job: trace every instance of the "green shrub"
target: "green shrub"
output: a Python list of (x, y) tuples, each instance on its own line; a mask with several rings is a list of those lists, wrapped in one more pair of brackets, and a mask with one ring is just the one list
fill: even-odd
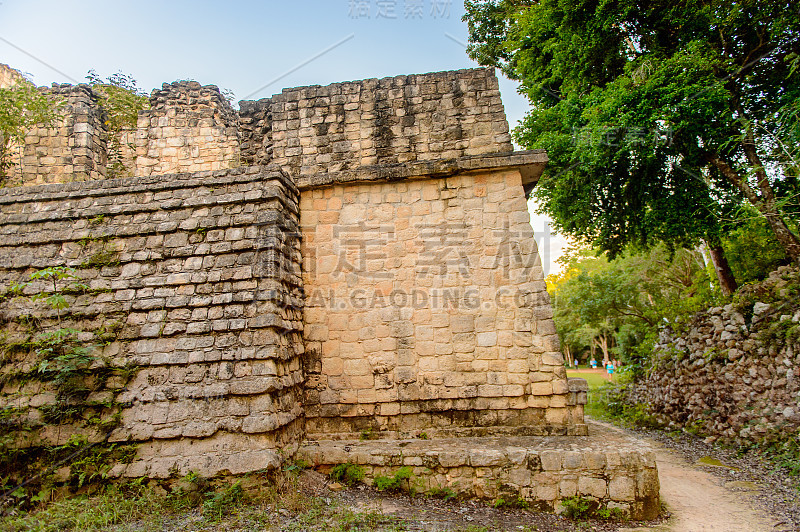
[(507, 498), (501, 497), (494, 501), (493, 506), (495, 508), (510, 508), (527, 509), (530, 503), (518, 495), (516, 496), (511, 496)]
[(407, 491), (413, 493), (414, 489), (412, 485), (412, 482), (415, 477), (411, 468), (406, 465), (395, 472), (395, 474), (391, 477), (379, 475), (374, 477), (374, 485), (378, 491)]
[(597, 502), (589, 498), (575, 495), (577, 496), (567, 497), (560, 502), (563, 507), (563, 515), (573, 519), (587, 519), (591, 517), (598, 506)]
[(225, 516), (231, 514), (238, 504), (244, 500), (244, 492), (241, 486), (241, 481), (238, 481), (219, 492), (210, 493), (206, 495), (206, 500), (203, 505), (203, 515), (214, 520), (220, 520)]
[(448, 487), (440, 488), (436, 487), (430, 489), (426, 494), (431, 497), (443, 499), (444, 501), (448, 501), (457, 498), (457, 494), (452, 488)]
[(354, 464), (348, 462), (348, 463), (336, 465), (331, 471), (330, 478), (336, 482), (340, 482), (346, 485), (351, 486), (363, 480), (365, 474), (363, 469), (361, 466)]

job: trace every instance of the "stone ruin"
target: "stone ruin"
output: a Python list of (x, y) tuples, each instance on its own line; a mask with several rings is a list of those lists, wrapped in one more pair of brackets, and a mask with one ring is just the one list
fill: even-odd
[[(53, 445), (82, 433), (90, 440), (138, 444), (134, 461), (114, 466), (112, 476), (165, 478), (194, 471), (206, 476), (279, 468), (290, 459), (303, 458), (322, 470), (347, 461), (365, 466), (367, 479), (409, 465), (425, 489), (440, 487), (491, 499), (512, 493), (553, 511), (567, 497), (583, 495), (641, 518), (658, 514), (658, 480), (653, 455), (629, 444), (610, 448), (588, 435), (583, 415), (586, 381), (567, 378), (525, 198), (548, 160), (544, 151), (514, 151), (495, 75), (492, 69), (473, 69), (286, 89), (269, 99), (240, 102), (237, 112), (213, 85), (177, 81), (152, 92), (149, 109), (140, 111), (136, 129), (120, 132), (126, 178), (105, 180), (109, 138), (102, 107), (88, 85), (52, 87), (66, 102), (61, 123), (30, 132), (13, 177), (24, 186), (0, 189), (0, 284), (7, 286), (46, 266), (75, 267), (89, 290), (67, 296), (78, 329), (115, 332), (100, 347), (102, 358), (115, 367), (135, 368), (128, 380), (114, 376), (93, 389), (88, 399), (113, 401), (121, 415), (109, 434), (80, 420), (28, 430), (20, 446)], [(60, 401), (55, 389), (14, 380), (13, 375), (31, 368), (31, 354), (22, 352), (3, 359), (0, 408), (13, 408), (35, 425), (42, 409)], [(12, 301), (1, 311), (7, 339), (20, 334), (19, 307)], [(0, 83), (16, 82), (7, 69), (0, 68)]]

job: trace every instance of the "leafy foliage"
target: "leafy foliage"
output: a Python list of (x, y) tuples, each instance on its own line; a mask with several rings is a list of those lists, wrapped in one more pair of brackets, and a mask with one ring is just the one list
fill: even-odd
[(98, 97), (106, 115), (105, 125), (108, 132), (108, 151), (107, 178), (123, 177), (127, 174), (123, 159), (122, 133), (126, 130), (132, 130), (136, 128), (139, 111), (147, 109), (149, 105), (149, 100), (146, 94), (137, 86), (136, 81), (132, 76), (119, 72), (103, 80), (94, 70), (90, 70), (86, 77)]
[(334, 466), (330, 474), (331, 479), (349, 486), (362, 481), (365, 475), (363, 468), (355, 464), (348, 463), (344, 464), (339, 464)]
[(679, 249), (672, 256), (662, 244), (642, 253), (629, 252), (611, 261), (589, 249), (577, 249), (563, 258), (564, 270), (561, 275), (548, 277), (548, 286), (554, 305), (554, 320), (563, 345), (576, 354), (589, 350), (593, 355), (599, 346), (609, 358), (617, 358), (629, 363), (637, 363), (648, 356), (659, 325), (668, 322), (674, 326), (688, 319), (692, 314), (713, 304), (719, 296), (715, 291), (700, 252)]
[(404, 466), (399, 469), (391, 476), (376, 475), (374, 478), (374, 485), (378, 491), (405, 491), (413, 493), (414, 489), (412, 483), (415, 476), (412, 469), (408, 466)]
[(554, 0), (467, 0), (465, 20), (469, 23), (470, 56), (485, 65), (499, 67), (508, 77), (521, 81), (520, 91), (529, 98), (533, 107), (514, 135), (527, 148), (546, 148), (550, 161), (535, 191), (543, 209), (553, 217), (557, 228), (616, 257), (632, 243), (645, 248), (664, 241), (670, 248), (693, 247), (702, 239), (715, 246), (728, 229), (739, 224), (735, 214), (745, 200), (762, 215), (789, 257), (800, 259), (800, 248), (795, 221), (799, 209), (796, 148), (787, 149), (797, 137), (800, 90), (798, 63), (800, 24), (797, 8), (779, 0), (752, 1), (712, 0), (690, 4), (660, 1), (636, 2), (628, 0), (601, 2)]

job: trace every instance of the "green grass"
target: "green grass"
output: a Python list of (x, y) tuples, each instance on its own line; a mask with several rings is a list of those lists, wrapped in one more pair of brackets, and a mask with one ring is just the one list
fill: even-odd
[(286, 474), (258, 492), (244, 493), (240, 483), (218, 487), (218, 491), (206, 490), (186, 494), (178, 490), (171, 493), (158, 492), (149, 486), (140, 485), (133, 491), (110, 486), (101, 493), (91, 496), (74, 496), (44, 505), (30, 512), (19, 510), (0, 518), (0, 530), (10, 532), (89, 532), (93, 531), (140, 532), (144, 530), (190, 530), (208, 532), (231, 529), (240, 530), (262, 530), (266, 532), (348, 532), (363, 531), (400, 532), (408, 529), (402, 520), (375, 510), (355, 511), (324, 498), (309, 496), (302, 493), (297, 475)]
[(599, 388), (603, 385), (609, 382), (604, 373), (585, 372), (578, 370), (567, 370), (567, 376), (570, 377), (582, 378), (586, 380), (591, 391)]

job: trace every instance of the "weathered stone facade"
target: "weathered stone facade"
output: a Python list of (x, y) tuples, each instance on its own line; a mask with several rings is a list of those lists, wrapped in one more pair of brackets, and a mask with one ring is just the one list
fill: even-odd
[[(297, 189), (278, 167), (251, 167), (225, 171), (37, 187), (7, 188), (0, 191), (0, 283), (6, 286), (22, 280), (33, 270), (60, 265), (75, 267), (88, 290), (68, 297), (74, 328), (89, 331), (112, 329), (117, 331), (100, 353), (115, 367), (139, 367), (132, 380), (116, 391), (116, 401), (125, 406), (119, 426), (110, 434), (110, 442), (142, 442), (138, 459), (125, 470), (125, 475), (167, 477), (171, 471), (240, 472), (279, 465), (278, 451), (290, 454), (302, 437), (302, 299), (300, 269)], [(31, 362), (28, 353), (20, 353), (13, 363), (5, 363), (0, 406), (21, 409), (35, 422), (42, 408), (58, 400), (52, 388), (32, 381), (20, 387), (14, 377)], [(75, 431), (101, 438), (93, 429), (73, 424), (60, 427), (56, 434), (32, 432), (26, 444), (64, 443)], [(13, 302), (2, 312), (7, 332), (20, 334), (15, 318), (28, 307)], [(97, 390), (96, 399), (107, 398), (109, 390)]]
[[(567, 380), (525, 199), (547, 160), (543, 151), (513, 152), (493, 70), (477, 69), (290, 89), (269, 99), (242, 103), (235, 113), (215, 87), (180, 81), (154, 91), (134, 130), (124, 131), (125, 167), (137, 177), (0, 190), (0, 283), (10, 285), (45, 267), (74, 266), (86, 287), (69, 294), (70, 320), (88, 335), (103, 336), (102, 365), (131, 378), (105, 380), (95, 399), (112, 400), (122, 414), (109, 435), (76, 420), (57, 428), (41, 423), (43, 409), (60, 401), (55, 390), (14, 381), (36, 362), (32, 352), (19, 348), (4, 365), (0, 403), (31, 423), (23, 445), (57, 444), (74, 433), (87, 433), (91, 439), (139, 443), (135, 461), (115, 467), (113, 475), (164, 477), (193, 470), (205, 476), (278, 467), (306, 438), (331, 441), (357, 437), (363, 430), (383, 438), (409, 437), (581, 435), (586, 383)], [(57, 88), (76, 102), (65, 113), (70, 129), (30, 136), (27, 181), (102, 179), (105, 151), (102, 112), (88, 86)], [(18, 302), (3, 310), (7, 335), (21, 335), (24, 307)], [(644, 458), (628, 468), (594, 472), (614, 479), (652, 468)], [(518, 485), (523, 496), (553, 504), (562, 496), (540, 497), (535, 479)], [(553, 482), (580, 482), (579, 475), (552, 470)], [(641, 494), (624, 502), (636, 516)], [(54, 314), (38, 309), (43, 320), (53, 326)], [(526, 475), (514, 464), (503, 470), (510, 475)], [(49, 290), (36, 282), (27, 289)]]
[(387, 441), (309, 441), (302, 446), (298, 456), (322, 470), (327, 470), (338, 464), (348, 463), (360, 465), (364, 470), (366, 482), (372, 484), (377, 476), (391, 477), (402, 467), (409, 468), (413, 476), (408, 487), (423, 492), (450, 490), (454, 493), (496, 502), (502, 499), (510, 505), (521, 498), (537, 509), (561, 512), (563, 508), (562, 500), (576, 496), (585, 498), (608, 510), (617, 509), (633, 519), (653, 519), (660, 512), (659, 483), (654, 451), (643, 447), (640, 442), (605, 431), (593, 437), (514, 437), (448, 438), (429, 440), (411, 439)]
[(582, 406), (567, 404), (568, 386), (526, 204), (519, 169), (384, 183), (347, 184), (301, 191), (301, 222), (303, 229), (307, 379), (307, 429), (310, 435), (347, 437), (366, 429), (406, 434), (422, 431), (455, 434), (505, 431), (521, 434), (582, 432)]
[(42, 91), (62, 106), (59, 112), (61, 116), (53, 127), (39, 126), (28, 132), (21, 154), (21, 166), (17, 166), (11, 180), (12, 184), (19, 182), (28, 185), (104, 179), (106, 171), (106, 155), (107, 134), (105, 129), (103, 111), (98, 105), (96, 96), (89, 86), (83, 84), (78, 86), (66, 85), (56, 85)]
[(216, 86), (202, 86), (196, 82), (176, 82), (171, 84), (164, 84), (161, 90), (154, 90), (150, 98), (150, 108), (140, 112), (135, 137), (136, 157), (135, 176), (163, 175), (168, 173), (226, 169), (240, 166), (238, 131), (238, 116)]

